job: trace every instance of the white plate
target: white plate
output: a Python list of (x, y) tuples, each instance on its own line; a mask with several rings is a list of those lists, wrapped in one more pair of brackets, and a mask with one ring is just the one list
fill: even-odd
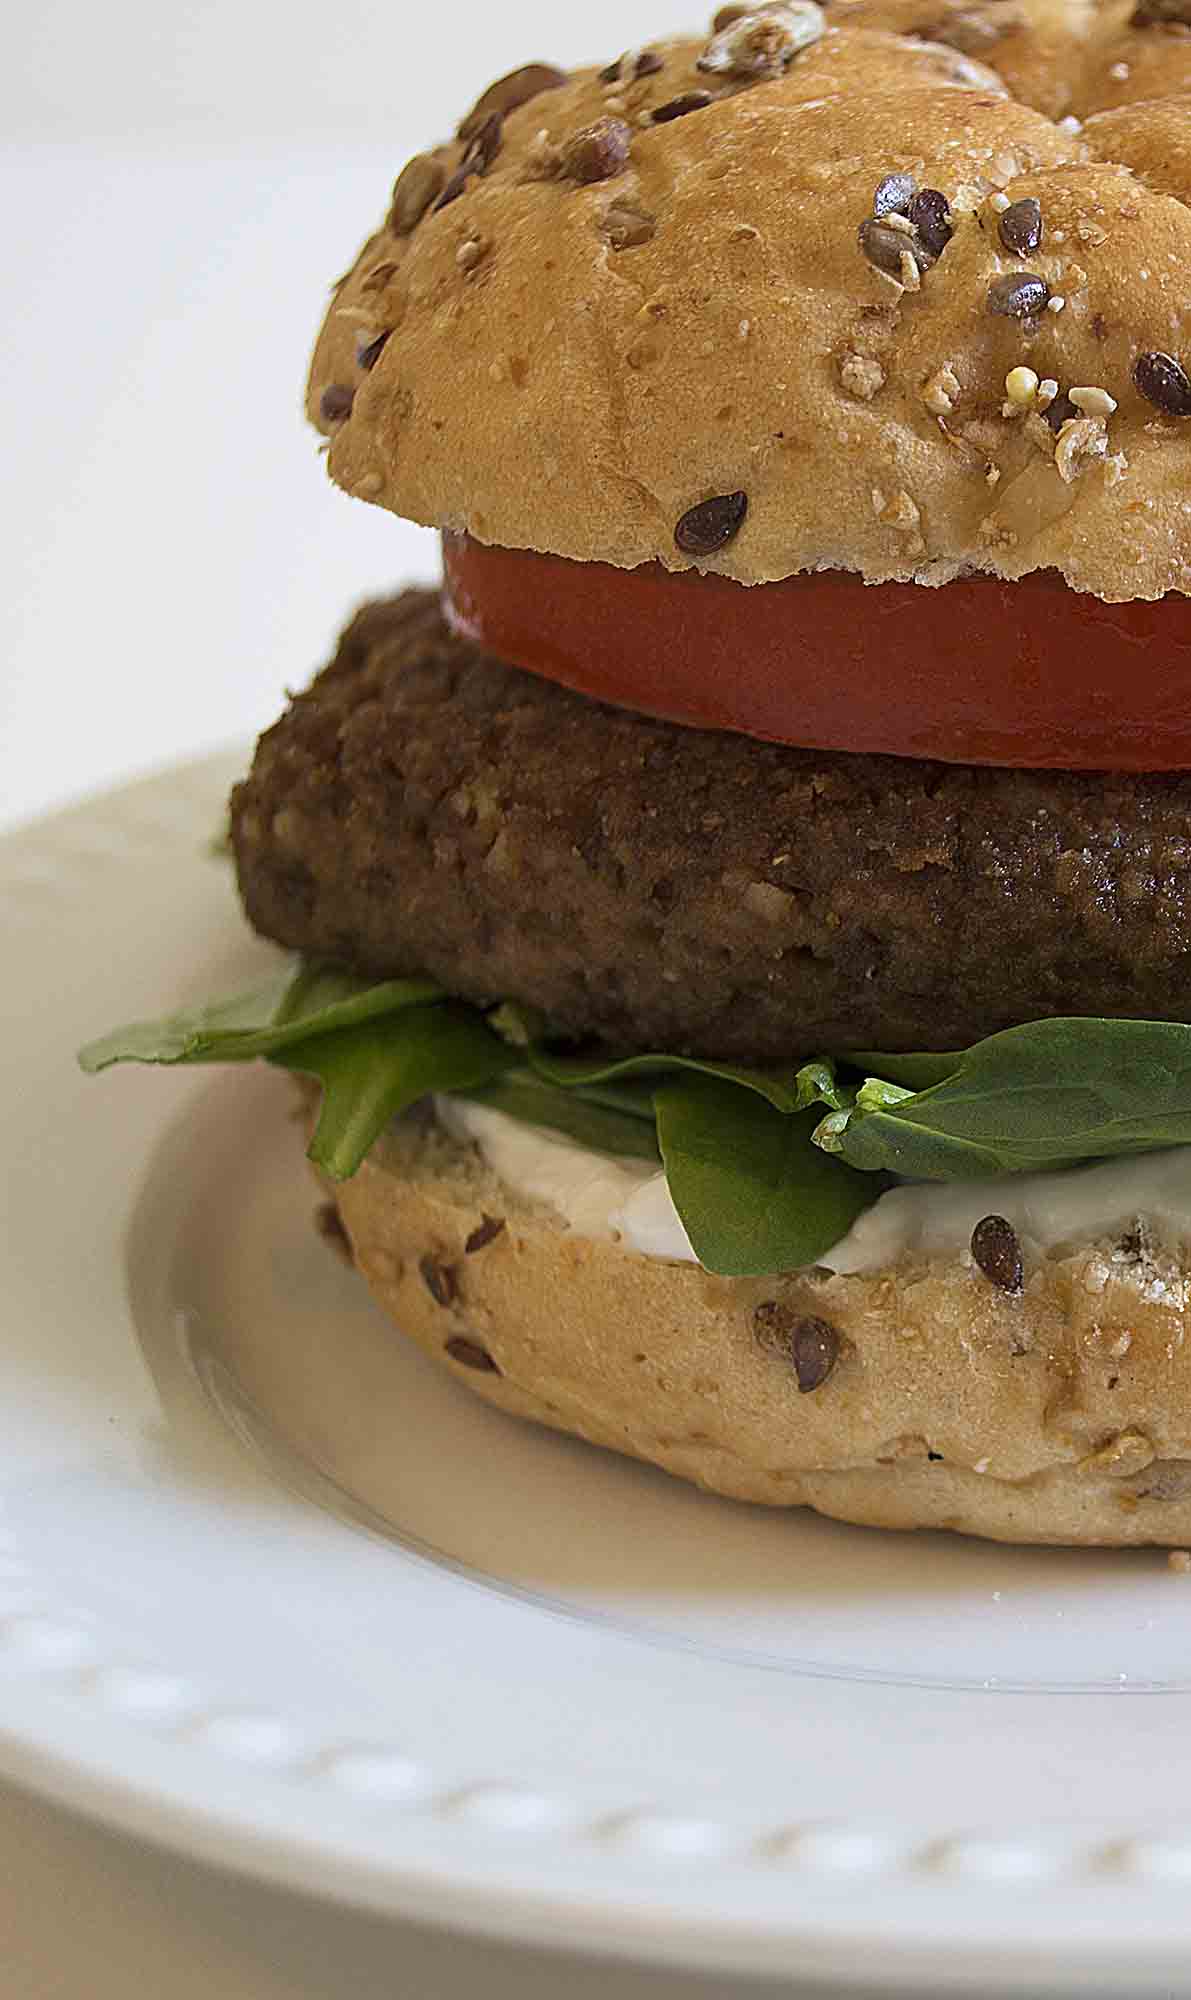
[(3, 1243), (0, 1266), (0, 1770), (126, 1828), (264, 1877), (433, 1921), (660, 1960), (906, 1987), (1157, 1992), (1183, 1976), (1191, 1937), (1191, 1588), (1158, 1554), (1026, 1552), (930, 1537), (889, 1537), (709, 1499), (646, 1469), (498, 1417), (397, 1342), (309, 1226), (315, 1202), (289, 1120), (286, 1081), (270, 1071), (122, 1072), (88, 1083), (72, 1067), (74, 1045), (110, 1024), (250, 982), (268, 956), (240, 927), (226, 869), (205, 855), (233, 762), (225, 759), (162, 775), (0, 842)]

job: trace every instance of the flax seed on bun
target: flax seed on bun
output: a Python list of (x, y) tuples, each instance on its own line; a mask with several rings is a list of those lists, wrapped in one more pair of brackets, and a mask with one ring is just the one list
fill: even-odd
[[(710, 568), (750, 585), (830, 566), (878, 581), (1058, 570), (1074, 588), (1112, 600), (1157, 597), (1191, 580), (1191, 425), (1143, 393), (1147, 355), (1191, 371), (1183, 324), (1191, 234), (1181, 157), (1182, 100), (1131, 102), (1137, 76), (1150, 99), (1191, 88), (1191, 32), (1177, 20), (990, 1), (981, 9), (858, 5), (825, 13), (800, 0), (570, 76), (534, 64), (490, 93), (456, 139), (404, 169), (388, 216), (336, 290), (313, 360), (309, 411), (328, 439), (330, 473), (348, 491), (421, 521), (492, 543), (617, 564)], [(708, 500), (743, 495), (747, 505), (731, 535), (704, 552), (679, 527)], [(1065, 79), (1086, 133), (1013, 97), (1054, 101), (1021, 67), (1032, 48), (1043, 71)], [(1055, 411), (1006, 402), (1006, 376), (1023, 367), (1061, 391)], [(1038, 203), (1041, 238), (1024, 253), (1002, 239), (999, 214), (1021, 202)], [(1088, 412), (1065, 403), (1070, 388), (1101, 392)], [(906, 191), (880, 214), (876, 191), (892, 182)]]
[(720, 1495), (882, 1527), (948, 1529), (1002, 1541), (1121, 1546), (1191, 1542), (1191, 1347), (1185, 1341), (1189, 1267), (1142, 1237), (1090, 1240), (1026, 1259), (1012, 1229), (991, 1216), (974, 1235), (970, 1257), (907, 1256), (893, 1270), (844, 1277), (813, 1270), (772, 1278), (724, 1279), (573, 1234), (548, 1206), (517, 1195), (488, 1171), (473, 1150), (416, 1119), (394, 1126), (358, 1174), (334, 1193), (353, 1258), (382, 1308), (436, 1362), (495, 1407), (649, 1462)]

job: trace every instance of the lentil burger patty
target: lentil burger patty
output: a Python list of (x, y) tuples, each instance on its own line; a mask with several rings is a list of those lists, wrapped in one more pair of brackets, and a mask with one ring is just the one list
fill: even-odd
[(617, 1048), (671, 1050), (771, 1064), (818, 1051), (958, 1047), (1014, 1023), (1067, 1012), (1191, 1019), (1191, 777), (1021, 772), (792, 749), (622, 713), (496, 661), (448, 631), (436, 592), (413, 590), (364, 607), (349, 626), (331, 663), (261, 740), (249, 778), (233, 793), (232, 827), (241, 891), (251, 923), (284, 946), (376, 976), (426, 972), (471, 1001), (517, 1000), (540, 1010), (561, 1029)]

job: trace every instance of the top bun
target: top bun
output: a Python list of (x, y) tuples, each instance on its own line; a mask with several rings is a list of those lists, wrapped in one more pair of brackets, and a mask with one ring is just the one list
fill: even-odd
[(426, 524), (583, 560), (711, 568), (751, 585), (822, 567), (937, 584), (965, 570), (1011, 577), (1054, 567), (1076, 588), (1118, 601), (1191, 588), (1191, 0), (837, 0), (723, 10), (708, 35), (643, 45), (599, 71), (528, 66), (490, 88), (449, 143), (408, 163), (386, 218), (337, 288), (311, 365), (310, 416), (330, 440), (330, 472), (344, 489)]

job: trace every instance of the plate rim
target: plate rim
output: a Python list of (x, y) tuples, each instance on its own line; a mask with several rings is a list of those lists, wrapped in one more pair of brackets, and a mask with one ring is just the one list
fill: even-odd
[[(195, 1797), (187, 1766), (200, 1752), (100, 1710), (98, 1728), (83, 1706), (87, 1676), (51, 1677), (44, 1687), (7, 1673), (0, 1676), (0, 1774), (87, 1817), (202, 1861), (334, 1902), (560, 1950), (575, 1949), (624, 1959), (796, 1977), (855, 1979), (859, 1971), (891, 1993), (945, 1978), (956, 1989), (1016, 1991), (1023, 1970), (1046, 1978), (1056, 1991), (1108, 1991), (1127, 1977), (1134, 1991), (1161, 1990), (1184, 1971), (1191, 1924), (1153, 1926), (1184, 1896), (1191, 1873), (1191, 1829), (1187, 1877), (1145, 1876), (1113, 1884), (1101, 1858), (1092, 1869), (1051, 1887), (1070, 1918), (1061, 1944), (1040, 1964), (1036, 1938), (1020, 1946), (1004, 1939), (1002, 1921), (1012, 1885), (988, 1879), (994, 1915), (980, 1918), (980, 1884), (959, 1884), (973, 1919), (966, 1936), (950, 1943), (925, 1929), (917, 1943), (880, 1925), (877, 1898), (861, 1913), (851, 1902), (843, 1922), (769, 1924), (675, 1911), (657, 1891), (652, 1906), (533, 1882), (495, 1888), (459, 1869), (429, 1868), (412, 1841), (389, 1840), (383, 1854), (359, 1841), (332, 1849), (311, 1834), (301, 1815), (286, 1816), (275, 1802), (293, 1798), (291, 1778), (228, 1763), (213, 1775), (210, 1756), (203, 1765), (206, 1799)], [(7, 859), (28, 842), (65, 835), (102, 813), (111, 824), (179, 785), (222, 791), (244, 762), (244, 750), (229, 745), (96, 789), (0, 832), (0, 892)], [(1146, 1908), (1115, 1944), (1099, 1936), (1081, 1953), (1076, 1903), (1102, 1899), (1109, 1885)], [(942, 1895), (944, 1879), (898, 1864), (878, 1886)], [(504, 1868), (524, 1877), (533, 1842), (505, 1848)], [(152, 1760), (170, 1767), (169, 1783), (151, 1778)], [(121, 874), (128, 864), (113, 856), (99, 864)], [(688, 1866), (721, 1865), (720, 1858), (688, 1857)], [(172, 1113), (163, 1103), (158, 1135)], [(140, 1748), (130, 1775), (129, 1744)]]
[(782, 1979), (794, 1996), (807, 1980), (831, 1980), (875, 1994), (942, 1993), (1064, 1995), (1167, 1995), (1186, 1970), (1185, 1937), (1139, 1938), (1107, 1946), (1102, 1938), (1065, 1939), (1065, 1962), (1040, 1956), (1037, 1937), (1007, 1943), (994, 1926), (950, 1937), (892, 1938), (880, 1925), (858, 1932), (854, 1910), (842, 1924), (758, 1929), (751, 1920), (729, 1925), (685, 1920), (679, 1929), (667, 1912), (580, 1899), (574, 1894), (526, 1891), (446, 1879), (444, 1868), (418, 1870), (406, 1856), (399, 1871), (379, 1858), (339, 1855), (314, 1840), (295, 1838), (292, 1819), (282, 1831), (264, 1829), (236, 1805), (238, 1787), (229, 1774), (222, 1803), (215, 1809), (131, 1780), (102, 1759), (65, 1755), (33, 1727), (23, 1744), (0, 1718), (0, 1777), (112, 1830), (205, 1865), (327, 1904), (497, 1941), (627, 1963)]

